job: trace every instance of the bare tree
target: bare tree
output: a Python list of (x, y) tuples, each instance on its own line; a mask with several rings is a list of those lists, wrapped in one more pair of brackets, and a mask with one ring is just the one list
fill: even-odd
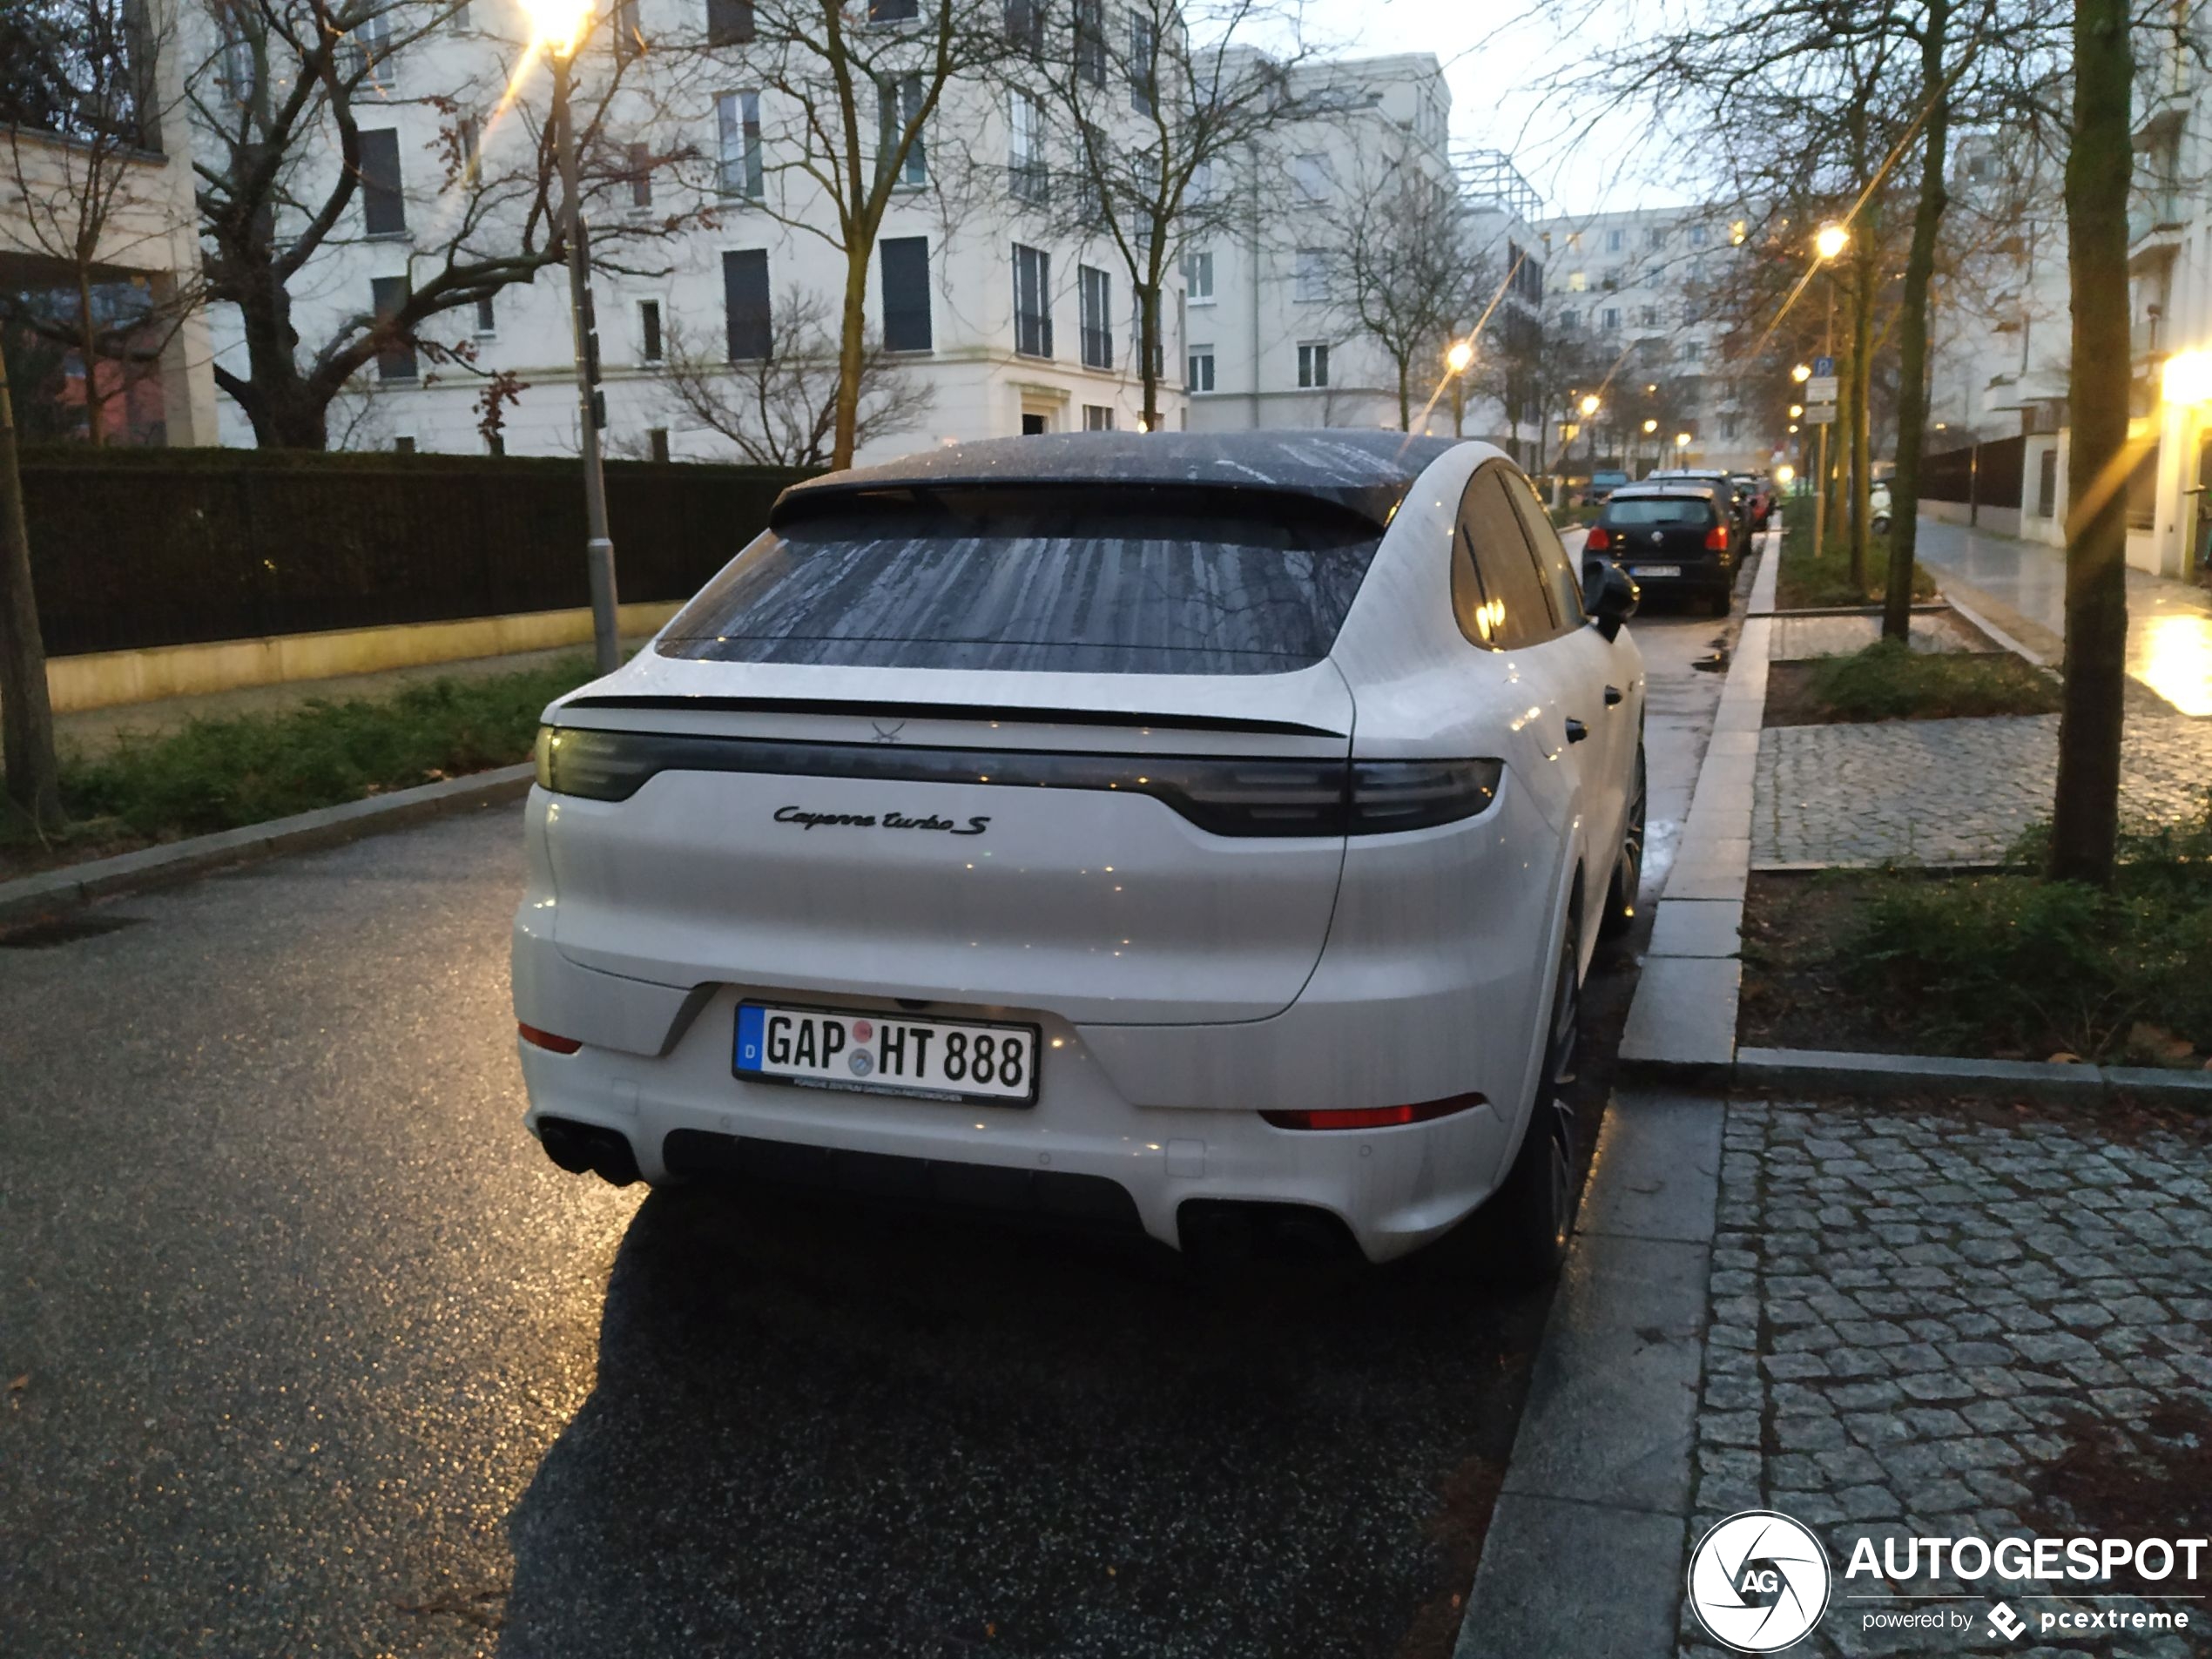
[(44, 651), (33, 586), (15, 427), (3, 353), (0, 354), (0, 757), (7, 797), (42, 833), (59, 827), (62, 820), (57, 766)]
[[(199, 138), (199, 200), (209, 298), (238, 307), (248, 365), (243, 376), (218, 363), (216, 383), (244, 409), (262, 447), (325, 448), (331, 404), (371, 362), (420, 353), (435, 365), (471, 365), (474, 344), (444, 341), (433, 325), (565, 260), (554, 158), (537, 99), (550, 89), (526, 43), (482, 37), (468, 55), (428, 49), (428, 38), (468, 11), (462, 0), (203, 0), (206, 47), (186, 82)], [(626, 131), (642, 112), (621, 102), (638, 52), (620, 48), (590, 54), (590, 74), (580, 66), (573, 115), (586, 207), (626, 199), (641, 174), (687, 160), (688, 154), (638, 154), (614, 139), (610, 119), (619, 107)], [(408, 272), (341, 316), (326, 339), (303, 341), (296, 326), (292, 286), (320, 255), (403, 230), (409, 239)], [(399, 152), (363, 143), (380, 115), (407, 107), (432, 109), (440, 119), (440, 179), (435, 192), (403, 189)], [(591, 241), (595, 263), (605, 269), (658, 273), (651, 250), (687, 221), (605, 213)], [(428, 64), (473, 63), (420, 85)]]
[(708, 56), (736, 49), (752, 91), (724, 98), (719, 189), (792, 231), (817, 238), (836, 252), (844, 265), (836, 314), (836, 381), (829, 448), (831, 465), (849, 466), (861, 435), (863, 396), (871, 354), (865, 302), (873, 262), (886, 216), (897, 206), (927, 200), (948, 224), (961, 211), (974, 138), (965, 125), (975, 112), (948, 95), (997, 61), (1008, 49), (1007, 33), (994, 7), (970, 0), (867, 0), (864, 8), (839, 0), (725, 0), (709, 10)]
[(74, 350), (84, 373), (87, 439), (97, 447), (107, 438), (105, 366), (113, 365), (127, 401), (130, 375), (158, 360), (175, 329), (200, 302), (197, 280), (165, 283), (158, 293), (140, 283), (120, 305), (111, 273), (119, 267), (172, 266), (179, 238), (190, 232), (165, 184), (159, 153), (165, 113), (157, 65), (172, 42), (174, 15), (164, 0), (17, 0), (0, 22), (0, 52), (10, 66), (0, 84), (0, 119), (6, 130), (5, 170), (0, 190), (10, 200), (5, 222), (18, 252), (51, 265), (67, 305), (42, 304), (22, 293), (0, 293), (0, 318)]
[(1332, 240), (1328, 284), (1332, 306), (1347, 328), (1373, 343), (1393, 368), (1400, 429), (1410, 430), (1415, 384), (1440, 375), (1445, 351), (1453, 336), (1473, 325), (1496, 280), (1487, 261), (1469, 255), (1464, 245), (1460, 205), (1453, 179), (1425, 172), (1408, 144), (1379, 154), (1360, 153), (1347, 187), (1334, 193), (1327, 224)]
[(1018, 194), (1065, 230), (1109, 244), (1128, 275), (1135, 301), (1135, 354), (1145, 428), (1157, 430), (1165, 357), (1165, 298), (1179, 252), (1227, 234), (1257, 234), (1289, 187), (1275, 140), (1296, 125), (1337, 113), (1325, 96), (1300, 101), (1291, 95), (1292, 73), (1311, 57), (1297, 0), (1133, 0), (1111, 12), (1103, 0), (1008, 0), (1008, 28), (1019, 48), (1008, 97), (1051, 111), (1074, 155), (1074, 179), (1053, 181), (1044, 163), (1012, 159)]
[[(774, 334), (760, 354), (740, 358), (731, 349), (715, 350), (692, 337), (680, 323), (671, 324), (667, 339), (663, 382), (677, 415), (728, 440), (748, 463), (802, 468), (833, 465), (843, 375), (838, 319), (825, 297), (793, 285), (778, 297)], [(879, 335), (864, 340), (852, 437), (855, 445), (918, 426), (934, 403), (934, 393), (897, 354), (885, 351)]]

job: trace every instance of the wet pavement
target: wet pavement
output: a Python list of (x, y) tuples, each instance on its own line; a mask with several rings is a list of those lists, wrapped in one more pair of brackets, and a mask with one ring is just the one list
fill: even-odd
[[(506, 988), (507, 926), (519, 883), (519, 813), (501, 808), (119, 902), (0, 961), (0, 1653), (32, 1655), (1200, 1654), (1448, 1652), (1548, 1299), (1486, 1291), (1452, 1252), (1379, 1271), (1290, 1265), (1229, 1284), (1190, 1277), (1178, 1261), (950, 1223), (604, 1184), (557, 1172), (524, 1133)], [(1694, 670), (1723, 625), (1655, 616), (1637, 625), (1652, 664), (1653, 880), (1662, 878), (1720, 677)], [(1594, 1115), (1633, 964), (1634, 937), (1607, 953), (1592, 990), (1584, 1104)]]
[[(1964, 582), (2027, 624), (2043, 637), (2025, 641), (2033, 646), (2050, 648), (2054, 663), (2064, 633), (2064, 551), (2056, 547), (1923, 518), (1918, 527), (1918, 558), (1939, 575)], [(2131, 568), (2127, 572), (2129, 633), (2128, 672), (2184, 716), (2212, 718), (2212, 591)]]

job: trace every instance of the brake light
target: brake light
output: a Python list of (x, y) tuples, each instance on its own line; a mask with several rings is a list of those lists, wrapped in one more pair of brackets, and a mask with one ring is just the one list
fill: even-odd
[(1487, 1105), (1487, 1097), (1478, 1093), (1469, 1093), (1417, 1104), (1366, 1109), (1262, 1111), (1263, 1120), (1278, 1129), (1299, 1130), (1336, 1130), (1379, 1129), (1430, 1121)]
[(518, 1022), (518, 1035), (523, 1041), (557, 1054), (572, 1055), (579, 1051), (583, 1045), (580, 1040), (562, 1036), (550, 1033), (524, 1022)]
[(1728, 546), (1728, 531), (1725, 524), (1718, 524), (1710, 529), (1703, 543), (1707, 550), (1725, 551)]
[(1601, 524), (1595, 524), (1588, 530), (1584, 547), (1586, 552), (1605, 551), (1610, 548), (1610, 539), (1608, 530)]

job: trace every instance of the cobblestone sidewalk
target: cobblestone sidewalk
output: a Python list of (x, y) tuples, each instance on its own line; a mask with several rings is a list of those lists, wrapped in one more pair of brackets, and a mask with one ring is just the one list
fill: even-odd
[[(2049, 816), (2056, 752), (2056, 715), (1778, 727), (1762, 731), (1757, 765), (1751, 853), (1754, 867), (1901, 862), (1984, 863), (1997, 860), (2028, 825)], [(2212, 720), (2187, 718), (2145, 698), (2131, 701), (2123, 746), (2123, 816), (2166, 821), (2196, 811), (2212, 779)]]
[[(2100, 1514), (2078, 1471), (2143, 1460), (2168, 1469), (2212, 1433), (2212, 1189), (2205, 1143), (2163, 1130), (2108, 1136), (2086, 1122), (2036, 1115), (2011, 1123), (1852, 1103), (1812, 1105), (1735, 1103), (1728, 1109), (1703, 1386), (1690, 1548), (1717, 1521), (1744, 1507), (1772, 1507), (1821, 1534), (1837, 1567), (1830, 1608), (1804, 1649), (1822, 1654), (2085, 1651), (2166, 1659), (2212, 1651), (2212, 1602), (2124, 1604), (2188, 1608), (2196, 1631), (2007, 1642), (1990, 1633), (1985, 1616), (2001, 1595), (1993, 1581), (1913, 1581), (1911, 1590), (1964, 1596), (1972, 1635), (1866, 1630), (1868, 1609), (1908, 1608), (1885, 1581), (1842, 1576), (1858, 1540), (1923, 1535), (2024, 1536), (2051, 1530), (2171, 1534), (2183, 1516)], [(1685, 1606), (1682, 1653), (1715, 1654)], [(2032, 1622), (2067, 1602), (2004, 1597)]]

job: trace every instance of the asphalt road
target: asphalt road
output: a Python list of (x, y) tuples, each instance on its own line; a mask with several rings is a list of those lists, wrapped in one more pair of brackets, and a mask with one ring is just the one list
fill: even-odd
[[(789, 1206), (740, 1209), (714, 1192), (617, 1190), (555, 1170), (524, 1133), (506, 988), (506, 931), (520, 873), (516, 812), (489, 812), (115, 904), (88, 926), (0, 951), (0, 1655), (1420, 1655), (1448, 1653), (1547, 1301), (1485, 1291), (1448, 1259), (1340, 1272), (1298, 1265), (1230, 1283), (1194, 1282), (1175, 1260), (943, 1223)], [(1652, 664), (1655, 844), (1668, 851), (1720, 678), (1691, 669), (1723, 625), (1655, 617), (1636, 629)], [(1594, 987), (1584, 1105), (1595, 1119), (1634, 956), (1613, 948)]]

